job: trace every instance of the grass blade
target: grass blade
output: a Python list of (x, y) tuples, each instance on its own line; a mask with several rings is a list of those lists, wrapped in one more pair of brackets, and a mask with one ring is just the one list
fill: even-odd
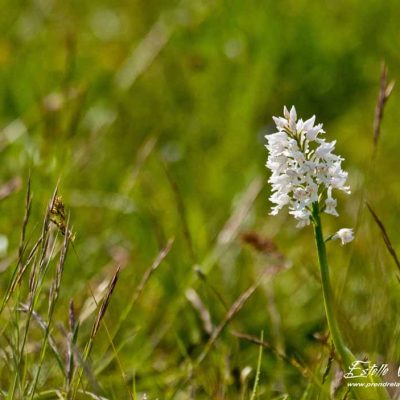
[[(259, 351), (257, 365), (256, 375), (254, 383), (253, 390), (251, 395), (250, 400), (255, 400), (259, 383), (261, 368), (261, 364), (263, 351), (263, 347), (260, 343), (259, 347)], [(264, 334), (262, 330), (261, 334), (260, 341), (263, 342), (263, 336)]]

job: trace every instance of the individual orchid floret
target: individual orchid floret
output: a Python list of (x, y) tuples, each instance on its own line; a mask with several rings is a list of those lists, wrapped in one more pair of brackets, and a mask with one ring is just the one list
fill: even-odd
[(312, 203), (318, 202), (321, 210), (328, 214), (338, 216), (336, 209), (337, 202), (332, 193), (333, 189), (339, 190), (350, 194), (350, 188), (346, 184), (348, 173), (342, 170), (341, 165), (343, 158), (333, 153), (336, 141), (329, 142), (321, 137), (325, 132), (322, 128), (322, 124), (315, 125), (315, 116), (305, 121), (298, 119), (296, 110), (294, 106), (289, 110), (284, 106), (284, 117), (273, 117), (278, 131), (272, 134), (266, 135), (269, 154), (266, 166), (272, 171), (269, 181), (272, 186), (272, 194), (269, 200), (276, 205), (272, 209), (271, 214), (276, 215), (284, 206), (288, 206), (289, 212), (298, 222), (298, 228), (310, 224)]
[(332, 240), (336, 240), (339, 239), (341, 240), (341, 244), (344, 245), (350, 242), (354, 239), (354, 234), (352, 229), (348, 228), (342, 228), (332, 236)]

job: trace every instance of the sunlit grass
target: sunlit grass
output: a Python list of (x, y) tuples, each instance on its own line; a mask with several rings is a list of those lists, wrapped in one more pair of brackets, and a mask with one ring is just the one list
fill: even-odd
[[(272, 115), (278, 115), (283, 104), (296, 104), (301, 115), (317, 114), (346, 160), (344, 166), (349, 173), (352, 201), (340, 197), (338, 210), (348, 225), (356, 228), (356, 237), (351, 247), (327, 246), (339, 324), (346, 342), (358, 358), (367, 356), (397, 371), (399, 356), (399, 290), (397, 257), (399, 240), (398, 217), (400, 210), (398, 110), (400, 104), (396, 85), (386, 105), (378, 142), (374, 145), (374, 120), (382, 58), (388, 66), (387, 84), (398, 78), (399, 63), (396, 38), (399, 3), (395, 0), (314, 3), (290, 0), (261, 2), (185, 1), (145, 2), (87, 1), (56, 2), (36, 0), (31, 2), (4, 0), (0, 14), (0, 300), (2, 305), (0, 336), (0, 398), (90, 398), (91, 393), (109, 399), (222, 399), (249, 398), (256, 385), (256, 399), (328, 399), (334, 387), (340, 400), (347, 390), (338, 377), (339, 366), (328, 341), (317, 261), (311, 228), (300, 234), (288, 216), (268, 217), (269, 207), (264, 135), (273, 131)], [(64, 230), (59, 219), (45, 221), (56, 185), (65, 208)], [(325, 232), (335, 232), (343, 226), (334, 217), (324, 219)], [(260, 345), (264, 350), (259, 364)], [(75, 237), (64, 235), (70, 229)]]

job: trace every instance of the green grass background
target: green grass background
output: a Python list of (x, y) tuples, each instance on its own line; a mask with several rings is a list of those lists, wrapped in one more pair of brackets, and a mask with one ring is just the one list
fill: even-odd
[[(66, 324), (69, 298), (73, 298), (79, 313), (90, 296), (88, 285), (95, 289), (119, 263), (123, 268), (105, 320), (112, 328), (149, 265), (170, 237), (176, 237), (171, 253), (153, 276), (115, 341), (123, 347), (118, 356), (126, 374), (125, 383), (114, 359), (97, 377), (107, 398), (128, 399), (127, 385), (135, 381), (138, 394), (147, 393), (149, 399), (167, 399), (176, 389), (190, 358), (195, 359), (208, 341), (198, 314), (184, 297), (189, 286), (196, 289), (216, 325), (222, 320), (226, 312), (209, 287), (214, 286), (229, 306), (274, 260), (241, 243), (240, 233), (251, 231), (273, 240), (291, 268), (264, 282), (222, 335), (188, 383), (178, 390), (175, 398), (234, 399), (249, 396), (257, 364), (258, 346), (236, 339), (229, 333), (232, 328), (258, 337), (263, 329), (266, 342), (303, 361), (320, 379), (330, 351), (313, 337), (326, 329), (312, 229), (296, 230), (294, 221), (283, 211), (278, 217), (270, 217), (264, 136), (273, 129), (271, 115), (281, 115), (283, 105), (296, 105), (299, 115), (306, 118), (316, 113), (330, 140), (337, 139), (337, 152), (345, 157), (353, 194), (340, 197), (340, 218), (324, 217), (326, 234), (343, 227), (358, 227), (355, 241), (345, 248), (331, 242), (328, 249), (341, 323), (351, 349), (397, 366), (399, 362), (399, 285), (396, 268), (372, 219), (365, 208), (357, 218), (363, 192), (383, 221), (396, 250), (400, 239), (399, 222), (400, 205), (399, 150), (400, 98), (396, 87), (387, 105), (374, 169), (371, 174), (372, 126), (382, 60), (386, 60), (390, 79), (399, 79), (400, 4), (397, 0), (251, 1), (188, 0), (174, 1), (100, 1), (2, 0), (0, 15), (0, 183), (19, 175), (23, 180), (22, 189), (0, 203), (0, 232), (9, 241), (1, 259), (0, 289), (4, 291), (13, 268), (23, 215), (26, 181), (30, 171), (34, 201), (28, 234), (37, 235), (45, 208), (57, 181), (76, 233), (75, 251), (69, 253), (56, 320)], [(263, 354), (258, 397), (268, 399), (288, 394), (297, 400), (305, 393), (309, 380), (292, 366), (266, 349)], [(244, 193), (258, 176), (264, 185), (230, 242), (221, 247), (218, 240), (227, 220), (241, 207)], [(109, 354), (106, 332), (101, 328), (92, 355), (93, 369), (100, 367)], [(63, 386), (49, 355), (40, 383), (41, 390)], [(207, 284), (196, 278), (193, 265), (210, 265)], [(240, 381), (240, 373), (247, 365), (253, 368), (247, 382)], [(88, 335), (90, 323), (81, 325), (82, 341)], [(0, 378), (2, 389), (7, 390), (7, 378)]]

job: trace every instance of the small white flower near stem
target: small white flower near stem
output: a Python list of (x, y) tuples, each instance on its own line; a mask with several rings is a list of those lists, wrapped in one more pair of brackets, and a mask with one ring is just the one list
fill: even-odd
[(341, 244), (344, 245), (350, 242), (354, 239), (354, 234), (352, 229), (348, 228), (342, 228), (332, 236), (332, 240), (340, 239), (341, 240)]

